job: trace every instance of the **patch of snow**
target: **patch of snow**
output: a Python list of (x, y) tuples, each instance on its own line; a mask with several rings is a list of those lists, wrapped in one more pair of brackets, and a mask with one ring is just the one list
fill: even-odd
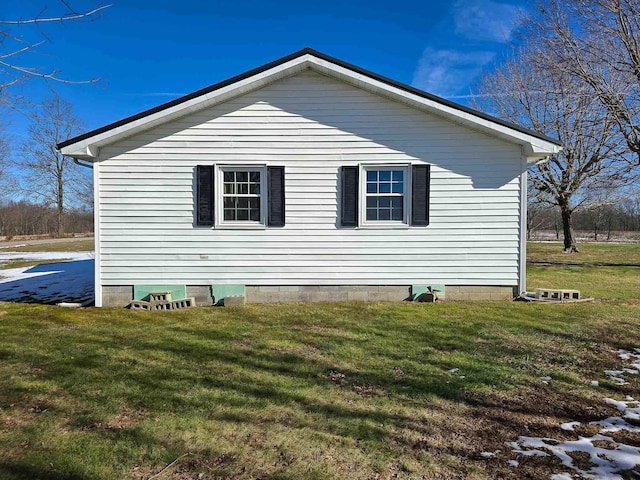
[(640, 432), (640, 426), (628, 423), (625, 419), (638, 421), (640, 418), (640, 401), (633, 400), (633, 397), (627, 396), (625, 401), (619, 401), (609, 398), (604, 399), (606, 403), (615, 407), (623, 413), (622, 417), (610, 417), (601, 421), (590, 422), (589, 424), (601, 426), (601, 433), (616, 432), (623, 430), (631, 432)]
[(516, 453), (520, 454), (524, 456), (550, 456), (549, 454), (541, 450), (534, 449), (526, 450), (522, 450), (518, 442), (509, 442), (508, 444), (514, 451)]
[(597, 387), (599, 386), (599, 381), (595, 380), (594, 380), (590, 382), (591, 385)]
[(516, 460), (509, 460), (508, 462), (509, 466), (513, 467), (515, 468), (519, 466), (519, 462)]
[(494, 452), (481, 452), (480, 455), (481, 456), (484, 458), (492, 458), (496, 456), (500, 451), (501, 450), (497, 450)]
[[(604, 434), (625, 431), (640, 433), (640, 425), (632, 424), (626, 420), (640, 421), (640, 401), (636, 401), (632, 396), (627, 395), (624, 401), (607, 398), (603, 400), (621, 412), (621, 416), (607, 418), (603, 420), (590, 422), (590, 424), (601, 427), (598, 433), (591, 437), (579, 436), (577, 440), (569, 441), (562, 441), (550, 438), (520, 436), (516, 442), (509, 443), (514, 452), (526, 456), (548, 456), (547, 451), (561, 460), (564, 466), (574, 471), (580, 478), (595, 479), (605, 478), (614, 480), (623, 478), (619, 473), (640, 466), (640, 448), (622, 443)], [(640, 373), (640, 349), (635, 349), (634, 352), (623, 350), (616, 352), (622, 360), (633, 362), (621, 370), (606, 370), (605, 374), (618, 385), (629, 384), (620, 375), (627, 374), (636, 375)], [(582, 452), (589, 455), (591, 465), (588, 469), (577, 466), (570, 454), (575, 452)], [(559, 428), (566, 431), (574, 431), (575, 426), (580, 425), (578, 421), (562, 423)], [(552, 480), (566, 480), (574, 478), (570, 473), (560, 473), (552, 476)], [(606, 446), (596, 446), (596, 442), (606, 442)], [(598, 386), (598, 381), (591, 381), (591, 385)]]
[(450, 373), (454, 373), (460, 370), (458, 369), (460, 368), (453, 368), (448, 371)]
[(562, 423), (560, 426), (561, 429), (567, 431), (574, 431), (574, 428), (582, 423), (578, 421), (574, 421), (570, 422)]
[(618, 417), (610, 417), (604, 420), (600, 421), (589, 422), (592, 425), (602, 426), (600, 433), (611, 433), (618, 432), (623, 430), (631, 432), (640, 432), (640, 427), (631, 424), (622, 418)]
[(0, 249), (4, 249), (13, 248), (23, 247), (27, 245), (25, 244), (16, 244), (18, 245), (14, 245), (0, 246)]
[[(550, 438), (520, 437), (516, 443), (521, 451), (526, 448), (533, 448), (537, 450), (543, 449), (547, 450), (560, 459), (564, 466), (573, 470), (585, 478), (594, 478), (622, 479), (618, 472), (628, 470), (640, 464), (640, 448), (615, 442), (611, 437), (598, 434), (591, 437), (578, 436), (578, 440), (561, 442)], [(582, 452), (587, 453), (593, 466), (587, 470), (581, 468), (574, 464), (573, 458), (569, 454), (575, 452)], [(597, 441), (604, 441), (612, 443), (616, 447), (610, 448), (598, 447), (593, 444)]]
[(551, 379), (551, 377), (549, 376), (544, 376), (539, 378), (542, 380), (545, 381), (550, 381)]
[(640, 409), (636, 408), (630, 407), (631, 404), (636, 404), (636, 406), (640, 405), (640, 402), (634, 401), (633, 397), (627, 396), (625, 401), (619, 401), (609, 398), (604, 398), (604, 402), (615, 407), (620, 411), (625, 412), (625, 417), (638, 420), (640, 417)]
[(608, 376), (610, 380), (614, 382), (618, 385), (626, 385), (629, 383), (628, 382), (619, 376), (626, 372), (622, 371), (624, 370), (605, 370), (604, 373)]
[(633, 352), (625, 350), (619, 350), (617, 351), (619, 358), (625, 361), (630, 361), (632, 362), (621, 370), (605, 370), (605, 374), (614, 382), (618, 385), (627, 385), (630, 383), (619, 376), (625, 374), (636, 375), (640, 375), (640, 349), (635, 348)]
[(29, 261), (66, 259), (74, 260), (88, 258), (93, 258), (93, 252), (0, 252), (0, 264), (5, 263), (10, 260), (20, 259)]
[(46, 260), (71, 259), (71, 261), (37, 265), (33, 266), (0, 270), (0, 301), (9, 301), (43, 303), (78, 302), (83, 303), (92, 300), (94, 296), (94, 257), (93, 252), (10, 252), (4, 253), (0, 252), (0, 264), (5, 260), (21, 259), (30, 260)]

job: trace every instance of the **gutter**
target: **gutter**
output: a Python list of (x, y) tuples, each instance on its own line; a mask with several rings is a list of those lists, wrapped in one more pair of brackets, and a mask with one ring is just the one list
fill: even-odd
[(80, 166), (88, 168), (93, 169), (93, 165), (90, 163), (82, 163), (81, 159), (73, 158), (74, 163)]

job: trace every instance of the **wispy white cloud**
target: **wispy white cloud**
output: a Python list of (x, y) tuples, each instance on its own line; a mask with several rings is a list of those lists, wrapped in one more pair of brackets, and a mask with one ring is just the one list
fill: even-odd
[(515, 5), (488, 0), (459, 0), (454, 3), (453, 14), (454, 32), (472, 40), (495, 42), (507, 42), (511, 37), (521, 13), (521, 8)]
[(440, 50), (429, 47), (424, 50), (413, 78), (412, 85), (436, 95), (445, 96), (450, 96), (460, 91), (476, 77), (488, 63), (494, 59), (496, 53), (491, 51), (472, 51), (466, 52), (446, 49)]
[[(447, 17), (441, 21), (433, 35), (434, 39), (425, 49), (415, 71), (412, 84), (417, 87), (441, 96), (463, 98), (460, 94), (472, 83), (488, 64), (494, 60), (498, 54), (512, 38), (521, 16), (522, 8), (511, 3), (489, 0), (455, 0)], [(443, 44), (438, 38), (446, 39), (447, 44)]]

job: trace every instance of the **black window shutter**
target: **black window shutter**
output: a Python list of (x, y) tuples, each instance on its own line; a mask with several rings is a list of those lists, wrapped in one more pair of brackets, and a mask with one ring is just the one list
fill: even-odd
[(358, 166), (343, 166), (341, 170), (341, 225), (347, 227), (356, 227), (358, 223)]
[(267, 168), (268, 186), (267, 199), (268, 197), (268, 226), (285, 226), (285, 199), (284, 166), (272, 166)]
[(430, 181), (430, 165), (412, 165), (412, 197), (411, 224), (418, 226), (425, 226), (429, 224), (429, 203)]
[(196, 192), (196, 224), (199, 226), (212, 226), (214, 222), (214, 167), (210, 165), (198, 165), (196, 175), (197, 179)]

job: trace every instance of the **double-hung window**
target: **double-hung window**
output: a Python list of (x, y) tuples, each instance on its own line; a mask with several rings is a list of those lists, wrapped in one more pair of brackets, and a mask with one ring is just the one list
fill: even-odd
[(196, 201), (195, 224), (199, 226), (212, 226), (216, 228), (263, 228), (267, 226), (283, 227), (285, 219), (284, 177), (284, 166), (248, 165), (199, 165), (196, 169)]
[(340, 187), (341, 202), (340, 207), (340, 222), (343, 227), (383, 228), (388, 227), (428, 226), (429, 220), (430, 164), (361, 164), (359, 165), (342, 167), (340, 171), (341, 180)]
[(263, 223), (264, 199), (264, 168), (248, 167), (219, 167), (222, 181), (222, 208), (221, 223), (234, 222)]
[(382, 167), (364, 166), (364, 173), (364, 216), (364, 223), (373, 222), (392, 222), (407, 223), (407, 214), (405, 180), (407, 176), (406, 167)]

